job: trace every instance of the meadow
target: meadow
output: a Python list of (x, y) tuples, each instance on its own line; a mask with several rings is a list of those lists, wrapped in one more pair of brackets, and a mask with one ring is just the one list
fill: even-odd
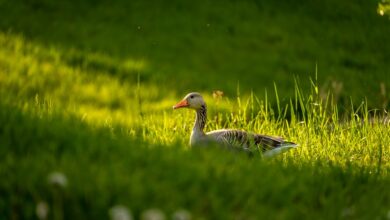
[[(377, 12), (378, 2), (360, 0), (355, 2), (323, 1), (280, 1), (276, 2), (254, 1), (198, 2), (166, 1), (75, 1), (57, 2), (45, 0), (23, 1), (0, 1), (0, 219), (111, 219), (113, 207), (126, 207), (136, 219), (141, 219), (146, 210), (159, 209), (169, 220), (177, 210), (185, 210), (194, 219), (390, 219), (390, 117), (389, 113), (390, 79), (390, 20)], [(191, 90), (203, 93), (209, 107), (207, 129), (235, 128), (284, 137), (299, 144), (298, 148), (271, 159), (264, 159), (256, 150), (253, 157), (214, 146), (190, 148), (188, 142), (195, 114), (188, 110), (172, 110), (172, 106)]]

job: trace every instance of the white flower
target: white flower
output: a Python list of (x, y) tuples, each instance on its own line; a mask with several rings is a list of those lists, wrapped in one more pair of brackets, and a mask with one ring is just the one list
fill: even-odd
[(67, 178), (63, 173), (59, 172), (52, 172), (48, 177), (48, 182), (53, 185), (55, 186), (66, 187), (68, 182), (67, 179)]
[(180, 209), (182, 210), (177, 210), (177, 211), (173, 213), (172, 219), (175, 220), (191, 220), (191, 216), (190, 212), (186, 211), (188, 210)]
[(141, 218), (143, 220), (165, 220), (165, 216), (163, 212), (161, 210), (157, 209), (150, 209), (146, 210), (142, 213)]
[(126, 206), (120, 205), (115, 205), (117, 206), (113, 206), (109, 211), (109, 213), (111, 220), (133, 220), (133, 218), (130, 210), (125, 207)]
[(38, 218), (42, 220), (47, 219), (48, 214), (49, 210), (49, 207), (47, 203), (43, 201), (41, 201), (37, 204), (36, 209), (36, 214)]

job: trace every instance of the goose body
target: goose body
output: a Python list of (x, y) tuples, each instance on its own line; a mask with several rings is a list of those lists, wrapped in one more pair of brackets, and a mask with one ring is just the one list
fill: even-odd
[(227, 146), (238, 147), (248, 151), (251, 146), (255, 146), (259, 148), (263, 151), (263, 156), (270, 157), (284, 152), (292, 148), (297, 147), (297, 144), (284, 141), (283, 138), (253, 133), (234, 129), (226, 129), (216, 130), (205, 133), (204, 130), (207, 118), (207, 107), (201, 95), (197, 92), (193, 92), (188, 94), (178, 103), (172, 109), (185, 108), (195, 109), (196, 113), (196, 117), (190, 138), (190, 146), (201, 145), (206, 145), (213, 142)]

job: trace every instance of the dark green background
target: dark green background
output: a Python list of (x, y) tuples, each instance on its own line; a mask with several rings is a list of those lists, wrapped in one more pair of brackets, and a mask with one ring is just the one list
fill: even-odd
[[(248, 94), (253, 90), (258, 97), (263, 97), (265, 88), (272, 91), (275, 81), (283, 101), (294, 95), (294, 77), (298, 78), (304, 89), (310, 88), (309, 77), (315, 78), (316, 65), (318, 72), (318, 83), (324, 93), (330, 90), (338, 96), (341, 104), (349, 103), (351, 97), (358, 102), (366, 97), (371, 107), (385, 107), (388, 96), (381, 94), (380, 87), (381, 82), (390, 92), (390, 22), (388, 18), (379, 16), (376, 10), (378, 2), (371, 0), (343, 1), (330, 0), (296, 1), (287, 0), (275, 1), (246, 0), (242, 1), (181, 1), (177, 0), (167, 1), (152, 0), (148, 1), (65, 1), (61, 2), (45, 0), (15, 1), (1, 0), (0, 5), (0, 30), (22, 35), (35, 42), (69, 51), (74, 50), (79, 51), (74, 59), (68, 57), (70, 66), (83, 65), (89, 52), (97, 52), (110, 56), (119, 62), (127, 58), (146, 61), (146, 68), (136, 73), (126, 73), (116, 67), (115, 63), (101, 63), (97, 62), (87, 65), (121, 78), (126, 83), (135, 83), (138, 73), (142, 83), (159, 85), (162, 95), (167, 91), (174, 91), (178, 97), (189, 91), (209, 92), (218, 89), (235, 96), (238, 83), (242, 94)], [(336, 84), (342, 84), (342, 91), (334, 91)]]

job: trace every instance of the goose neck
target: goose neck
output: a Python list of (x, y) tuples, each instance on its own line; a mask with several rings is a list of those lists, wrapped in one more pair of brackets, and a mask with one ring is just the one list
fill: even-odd
[(193, 132), (202, 133), (204, 133), (203, 130), (206, 124), (207, 116), (207, 110), (206, 105), (202, 105), (201, 108), (196, 110), (196, 117), (193, 129)]

